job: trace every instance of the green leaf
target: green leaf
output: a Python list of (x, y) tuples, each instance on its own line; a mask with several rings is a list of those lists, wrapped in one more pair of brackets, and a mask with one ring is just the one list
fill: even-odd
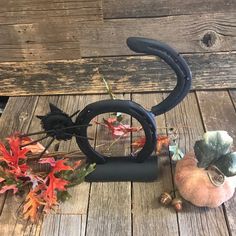
[(198, 160), (198, 167), (206, 168), (214, 161), (218, 160), (221, 156), (225, 155), (229, 152), (233, 142), (233, 139), (230, 137), (226, 131), (209, 131), (204, 134), (202, 140), (196, 141), (194, 148), (195, 155)]
[(232, 152), (234, 153), (229, 153), (221, 157), (217, 160), (212, 163), (212, 165), (216, 166), (224, 175), (228, 177), (236, 175), (236, 152)]
[(116, 118), (117, 116), (117, 121), (120, 122), (123, 120), (123, 116), (122, 113), (118, 112), (117, 111)]
[(93, 171), (95, 170), (95, 168), (96, 164), (94, 163), (82, 168), (75, 171), (71, 176), (69, 182), (70, 180), (70, 184), (66, 185), (69, 187), (72, 187), (81, 183), (84, 181), (85, 177)]
[(174, 144), (176, 145), (169, 145), (169, 151), (172, 155), (171, 158), (173, 161), (177, 161), (182, 159), (184, 157), (184, 153), (182, 152), (178, 146), (178, 144)]
[(67, 192), (69, 191), (57, 191), (57, 199), (62, 202), (64, 202), (70, 198), (73, 197)]

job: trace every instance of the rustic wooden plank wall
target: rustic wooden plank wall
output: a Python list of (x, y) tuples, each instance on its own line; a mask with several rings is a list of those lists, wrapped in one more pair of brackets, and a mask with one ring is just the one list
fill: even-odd
[(9, 0), (3, 0), (0, 4), (0, 95), (5, 96), (52, 94), (82, 94), (101, 93), (105, 91), (99, 78), (93, 76), (94, 69), (99, 68), (113, 86), (115, 92), (138, 92), (152, 91), (153, 86), (157, 91), (168, 90), (173, 86), (172, 74), (160, 63), (155, 64), (157, 69), (153, 71), (154, 59), (145, 60), (146, 57), (130, 57), (133, 53), (126, 46), (126, 38), (130, 36), (143, 36), (158, 39), (168, 43), (184, 55), (192, 70), (194, 78), (192, 89), (227, 88), (236, 87), (235, 64), (236, 56), (235, 52), (236, 38), (236, 2), (229, 0), (211, 0), (206, 3), (202, 1), (174, 1), (166, 0), (158, 1), (150, 0), (146, 1), (140, 0), (135, 1), (95, 0), (83, 1), (57, 0), (53, 1), (43, 0), (21, 0), (17, 1)]
[[(167, 65), (155, 57), (149, 56), (132, 56), (120, 57), (87, 58), (74, 61), (26, 62), (0, 63), (1, 82), (0, 85), (0, 94), (5, 96), (55, 94), (63, 94), (67, 93), (71, 94), (106, 93), (105, 87), (100, 76), (95, 71), (99, 70), (101, 75), (104, 76), (112, 87), (113, 92), (127, 92), (162, 91), (171, 90), (176, 83), (175, 74), (171, 71)], [(202, 53), (200, 54), (187, 54), (183, 55), (189, 64), (193, 74), (192, 89), (205, 89), (236, 88), (236, 65), (235, 61), (236, 57), (236, 53), (220, 54), (216, 53), (206, 54)]]
[(122, 0), (117, 1), (115, 0), (103, 0), (103, 4), (104, 18), (108, 19), (119, 18), (129, 18), (154, 17), (174, 15), (181, 15), (200, 14), (204, 13), (225, 12), (234, 12), (236, 5), (235, 1), (231, 0), (224, 0), (226, 1), (218, 0), (212, 0), (207, 2), (203, 0), (195, 1), (197, 0), (190, 0), (186, 1), (178, 0), (173, 1), (171, 0), (158, 0), (160, 1), (152, 0), (128, 0), (130, 1)]
[(83, 0), (73, 1), (65, 0), (61, 1), (29, 0), (10, 1), (4, 0), (0, 2), (0, 53), (0, 61), (38, 61), (65, 59), (76, 59), (80, 58), (80, 36), (79, 29), (81, 22), (85, 22), (102, 21), (102, 16), (101, 1), (97, 0)]

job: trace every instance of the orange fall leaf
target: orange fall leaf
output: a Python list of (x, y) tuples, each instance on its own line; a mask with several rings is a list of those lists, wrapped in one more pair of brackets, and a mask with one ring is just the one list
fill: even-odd
[(26, 198), (26, 202), (23, 208), (24, 219), (29, 219), (33, 222), (35, 222), (37, 219), (39, 207), (42, 205), (45, 205), (45, 203), (40, 201), (37, 196), (37, 195), (34, 191), (30, 191), (27, 196)]

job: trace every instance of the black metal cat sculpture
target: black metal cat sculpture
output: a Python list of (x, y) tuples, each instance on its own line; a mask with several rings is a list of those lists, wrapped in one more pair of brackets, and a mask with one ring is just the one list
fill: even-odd
[[(46, 146), (45, 151), (54, 140), (69, 140), (74, 136), (80, 149), (87, 157), (88, 162), (97, 163), (96, 170), (87, 177), (87, 181), (148, 181), (156, 179), (157, 175), (157, 158), (152, 155), (156, 147), (157, 137), (155, 117), (168, 111), (181, 102), (188, 92), (190, 88), (192, 79), (191, 72), (186, 62), (180, 54), (167, 45), (155, 40), (137, 37), (131, 37), (127, 39), (127, 46), (135, 52), (158, 56), (166, 62), (174, 71), (177, 77), (177, 83), (175, 87), (168, 97), (159, 104), (152, 107), (150, 112), (140, 105), (130, 100), (125, 100), (113, 99), (100, 101), (87, 105), (82, 111), (78, 111), (70, 116), (55, 106), (50, 104), (51, 112), (43, 116), (37, 116), (41, 119), (42, 127), (45, 131), (47, 137), (52, 137), (51, 142)], [(108, 157), (99, 153), (91, 146), (87, 132), (91, 122), (95, 117), (101, 114), (119, 112), (127, 114), (136, 119), (141, 125), (146, 137), (146, 142), (140, 151), (136, 156), (116, 157)], [(72, 117), (78, 114), (75, 122), (72, 121)]]

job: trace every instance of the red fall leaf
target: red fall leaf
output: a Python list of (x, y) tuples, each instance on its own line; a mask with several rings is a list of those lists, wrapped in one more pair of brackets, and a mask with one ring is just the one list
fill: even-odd
[(146, 141), (146, 138), (145, 137), (141, 137), (137, 139), (131, 144), (131, 145), (136, 148), (141, 148), (145, 145)]
[[(170, 141), (168, 136), (164, 135), (158, 135), (157, 139), (156, 150), (157, 148), (157, 153), (160, 153), (163, 148), (163, 147), (167, 147), (169, 145)], [(145, 145), (146, 139), (145, 137), (141, 137), (137, 139), (131, 144), (134, 147), (138, 148), (142, 148)]]
[(55, 162), (55, 165), (52, 170), (53, 173), (62, 171), (63, 170), (73, 170), (73, 168), (71, 166), (65, 165), (66, 160), (65, 159), (63, 160), (59, 160)]
[(54, 158), (52, 157), (47, 157), (45, 158), (41, 158), (38, 163), (43, 164), (50, 164), (53, 168), (56, 164), (56, 162)]
[(28, 151), (26, 148), (21, 149), (20, 146), (20, 140), (18, 137), (12, 136), (7, 139), (10, 147), (10, 148), (9, 152), (6, 148), (4, 144), (0, 143), (0, 161), (3, 161), (7, 163), (10, 168), (9, 172), (10, 172), (20, 177), (21, 176), (25, 176), (25, 172), (29, 169), (29, 166), (24, 163), (25, 164), (19, 164), (19, 160), (21, 159), (26, 160)]
[(46, 190), (44, 194), (45, 198), (45, 199), (50, 207), (58, 203), (57, 202), (56, 190), (63, 191), (67, 190), (65, 186), (68, 185), (69, 182), (63, 179), (55, 177), (54, 173), (52, 172), (50, 172), (48, 176), (49, 183)]
[(157, 153), (160, 153), (163, 148), (164, 147), (168, 147), (168, 146), (170, 142), (169, 137), (165, 135), (158, 135), (157, 142), (156, 150), (157, 148)]
[(134, 132), (140, 131), (143, 128), (141, 127), (130, 127), (130, 125), (125, 125), (119, 122), (117, 125), (115, 121), (114, 123), (114, 119), (115, 119), (116, 122), (116, 118), (109, 118), (107, 119), (103, 119), (103, 120), (105, 124), (115, 137), (116, 136), (127, 136), (129, 133)]

